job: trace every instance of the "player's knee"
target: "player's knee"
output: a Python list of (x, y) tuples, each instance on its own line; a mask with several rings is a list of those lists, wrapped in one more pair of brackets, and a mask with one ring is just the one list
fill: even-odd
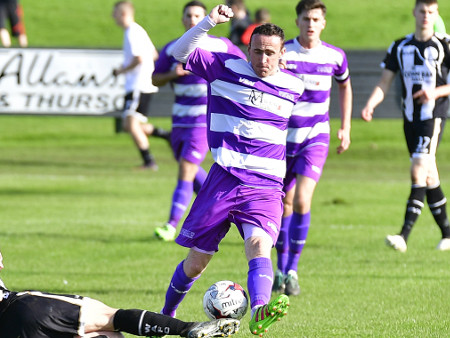
[(206, 268), (208, 264), (209, 260), (208, 257), (200, 255), (195, 255), (195, 257), (189, 256), (185, 261), (183, 265), (183, 269), (185, 273), (188, 277), (193, 278), (198, 276), (201, 275)]
[(290, 203), (284, 203), (283, 206), (283, 217), (284, 215), (288, 215), (292, 214), (293, 209), (293, 205)]
[(294, 212), (301, 214), (305, 214), (309, 212), (311, 207), (311, 202), (309, 199), (302, 197), (295, 201), (295, 203), (293, 207)]
[(429, 177), (431, 176), (427, 177), (426, 182), (427, 187), (432, 187), (438, 185), (440, 180), (439, 177)]

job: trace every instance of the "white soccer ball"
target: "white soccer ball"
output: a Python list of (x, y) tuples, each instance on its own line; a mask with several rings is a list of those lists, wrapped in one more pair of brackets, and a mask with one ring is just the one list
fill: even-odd
[(206, 314), (210, 320), (224, 318), (228, 318), (241, 319), (246, 313), (248, 306), (248, 299), (245, 291), (242, 286), (234, 282), (227, 280), (214, 283), (206, 292), (203, 298), (203, 307)]

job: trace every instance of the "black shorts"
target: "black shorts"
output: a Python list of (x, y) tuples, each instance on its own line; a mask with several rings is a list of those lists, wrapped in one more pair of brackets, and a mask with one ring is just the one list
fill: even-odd
[(8, 307), (1, 317), (0, 324), (0, 337), (5, 338), (70, 338), (83, 333), (80, 329), (80, 317), (83, 297), (71, 295), (59, 295), (30, 291), (18, 293), (16, 298)]
[(416, 121), (410, 122), (406, 120), (404, 122), (404, 130), (407, 146), (411, 157), (419, 157), (423, 155), (430, 155), (435, 156), (439, 144), (442, 136), (445, 124), (445, 119), (437, 118), (421, 121)]
[(7, 2), (0, 2), (0, 28), (6, 28), (6, 20), (9, 20), (12, 33), (12, 35), (16, 37), (21, 34), (25, 34), (25, 27), (23, 21), (23, 14), (22, 7), (16, 3), (18, 1), (11, 1)]
[(123, 111), (135, 111), (145, 116), (148, 116), (149, 112), (150, 105), (152, 97), (152, 93), (136, 93), (130, 92), (125, 95)]

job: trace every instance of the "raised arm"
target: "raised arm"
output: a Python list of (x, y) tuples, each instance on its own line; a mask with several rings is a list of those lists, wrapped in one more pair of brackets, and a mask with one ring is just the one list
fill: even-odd
[(212, 9), (209, 15), (207, 16), (199, 23), (186, 32), (174, 45), (173, 55), (179, 62), (186, 63), (188, 57), (195, 49), (199, 45), (199, 41), (206, 36), (207, 32), (217, 24), (228, 22), (233, 15), (234, 15), (232, 11), (228, 6), (224, 5), (218, 5)]
[(371, 121), (373, 116), (374, 110), (384, 99), (386, 94), (388, 91), (395, 77), (395, 73), (387, 69), (383, 69), (380, 81), (374, 89), (366, 104), (361, 113), (362, 118), (366, 121)]

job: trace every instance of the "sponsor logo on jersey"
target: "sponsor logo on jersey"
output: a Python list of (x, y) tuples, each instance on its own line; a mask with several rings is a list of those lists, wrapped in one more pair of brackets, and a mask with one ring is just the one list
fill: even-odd
[[(250, 101), (254, 106), (259, 108), (263, 110), (274, 111), (279, 111), (283, 108), (282, 107), (279, 101), (280, 99), (273, 96), (268, 95), (264, 95), (264, 93), (256, 90), (251, 90), (251, 92), (249, 95), (249, 99)], [(287, 93), (286, 93), (288, 95), (292, 95)]]
[(310, 78), (304, 74), (298, 74), (298, 78), (300, 78), (304, 83), (306, 88), (316, 87), (320, 85), (320, 81), (318, 81), (315, 79)]
[(403, 73), (405, 78), (419, 79), (431, 77), (434, 75), (431, 72), (427, 71), (404, 71), (404, 73)]
[(278, 94), (279, 96), (287, 99), (293, 101), (294, 99), (294, 95), (286, 92), (279, 91)]
[(250, 86), (254, 86), (255, 84), (255, 82), (249, 80), (241, 77), (239, 78), (239, 82)]

